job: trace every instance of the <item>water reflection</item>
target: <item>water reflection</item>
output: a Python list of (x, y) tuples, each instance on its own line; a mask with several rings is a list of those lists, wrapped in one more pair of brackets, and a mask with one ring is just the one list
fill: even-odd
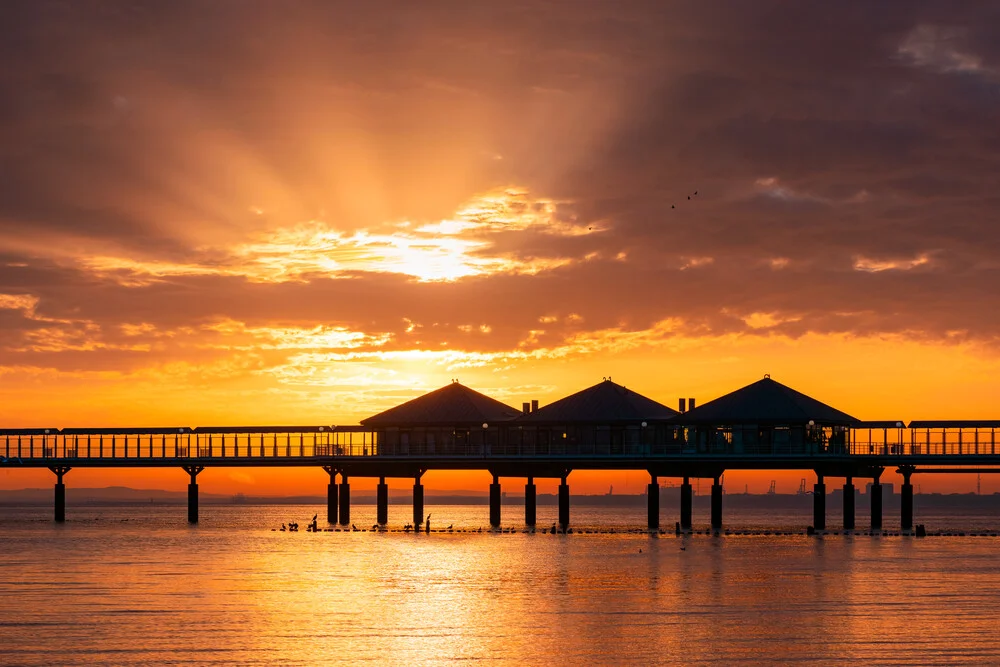
[[(292, 517), (313, 515), (313, 508), (213, 507), (197, 529), (183, 525), (184, 508), (76, 509), (72, 523), (54, 527), (44, 510), (25, 510), (0, 521), (6, 539), (0, 554), (0, 624), (4, 629), (4, 661), (13, 664), (144, 664), (161, 662), (212, 664), (325, 664), (338, 661), (431, 662), (447, 659), (488, 660), (499, 664), (661, 662), (671, 660), (689, 663), (786, 662), (790, 660), (982, 663), (1000, 661), (1000, 649), (984, 639), (993, 631), (1000, 587), (994, 576), (996, 538), (690, 537), (628, 535), (284, 533), (269, 530)], [(476, 526), (485, 507), (432, 509), (457, 526)], [(359, 507), (358, 525), (368, 518)]]

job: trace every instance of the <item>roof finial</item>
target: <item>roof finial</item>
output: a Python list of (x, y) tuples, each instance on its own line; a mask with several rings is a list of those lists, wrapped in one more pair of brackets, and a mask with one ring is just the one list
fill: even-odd
[(770, 374), (766, 373), (764, 375), (765, 380), (766, 379), (770, 379)]

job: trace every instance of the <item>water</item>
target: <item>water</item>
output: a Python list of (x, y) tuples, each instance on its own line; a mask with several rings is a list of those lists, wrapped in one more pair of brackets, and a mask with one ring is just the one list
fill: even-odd
[[(53, 525), (49, 508), (3, 509), (0, 524), (0, 665), (182, 664), (309, 665), (344, 661), (395, 664), (479, 661), (494, 664), (635, 663), (680, 662), (691, 664), (776, 663), (979, 664), (1000, 662), (1000, 646), (993, 642), (1000, 585), (996, 575), (1000, 538), (987, 537), (725, 537), (618, 534), (545, 535), (468, 533), (401, 534), (304, 532), (304, 526), (319, 507), (204, 506), (199, 527), (185, 525), (185, 507), (69, 507), (69, 524)], [(643, 508), (574, 508), (573, 521), (580, 528), (614, 525), (623, 530), (644, 523)], [(486, 522), (487, 507), (428, 506), (434, 528), (475, 529)], [(801, 529), (808, 516), (734, 511), (726, 516), (731, 525)], [(917, 516), (929, 528), (1000, 529), (996, 517), (929, 515)], [(358, 526), (374, 523), (374, 507), (355, 505), (353, 513)], [(291, 519), (301, 523), (303, 532), (285, 533), (270, 530)], [(555, 519), (555, 507), (539, 507), (540, 526)], [(410, 508), (393, 506), (389, 519), (404, 521)], [(505, 519), (514, 519), (519, 508), (505, 508)]]

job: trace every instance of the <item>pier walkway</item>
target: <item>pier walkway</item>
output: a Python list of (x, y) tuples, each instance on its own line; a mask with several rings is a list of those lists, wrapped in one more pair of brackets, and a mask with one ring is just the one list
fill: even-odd
[(495, 477), (491, 486), (491, 524), (500, 525), (500, 478), (526, 478), (526, 523), (534, 526), (534, 478), (560, 479), (560, 524), (569, 526), (568, 477), (573, 470), (632, 470), (649, 472), (649, 528), (659, 528), (659, 478), (682, 478), (680, 524), (685, 531), (691, 528), (691, 478), (712, 479), (712, 528), (722, 527), (722, 491), (720, 479), (726, 470), (807, 470), (815, 472), (813, 527), (825, 530), (825, 478), (844, 478), (845, 529), (853, 529), (854, 478), (872, 480), (872, 529), (881, 528), (880, 476), (888, 468), (902, 473), (902, 530), (912, 530), (912, 475), (917, 474), (976, 474), (1000, 472), (1000, 453), (996, 450), (1000, 422), (920, 421), (903, 427), (883, 422), (860, 423), (850, 431), (844, 445), (771, 444), (766, 451), (737, 451), (731, 446), (699, 447), (689, 443), (690, 431), (678, 427), (676, 446), (656, 447), (640, 438), (619, 448), (567, 444), (556, 440), (556, 447), (519, 444), (489, 445), (489, 437), (477, 444), (467, 435), (428, 453), (425, 447), (408, 449), (386, 446), (380, 430), (362, 426), (99, 428), (41, 428), (0, 430), (0, 469), (49, 468), (56, 475), (55, 516), (60, 521), (65, 519), (64, 476), (74, 468), (182, 468), (189, 476), (189, 520), (198, 522), (197, 475), (208, 467), (320, 467), (330, 475), (328, 521), (347, 525), (350, 521), (350, 477), (379, 478), (378, 517), (387, 517), (387, 478), (414, 479), (413, 524), (422, 524), (423, 510), (421, 476), (429, 470), (486, 470)]
[(501, 525), (501, 478), (525, 479), (525, 524), (536, 525), (536, 478), (559, 479), (559, 524), (564, 531), (570, 524), (569, 477), (574, 470), (635, 470), (648, 472), (648, 528), (660, 529), (659, 478), (681, 479), (679, 530), (691, 530), (692, 479), (711, 479), (711, 528), (718, 533), (723, 527), (723, 474), (728, 470), (802, 470), (815, 472), (813, 529), (826, 530), (826, 478), (843, 478), (844, 530), (855, 529), (855, 479), (870, 480), (871, 530), (882, 529), (882, 473), (891, 468), (901, 475), (901, 524), (904, 531), (913, 529), (913, 475), (1000, 473), (999, 421), (861, 421), (767, 377), (696, 408), (694, 399), (681, 399), (676, 411), (608, 380), (540, 408), (537, 401), (526, 402), (520, 411), (454, 382), (367, 419), (358, 425), (122, 428), (37, 428), (0, 430), (0, 468), (49, 468), (55, 475), (55, 520), (65, 520), (65, 476), (74, 468), (179, 467), (188, 475), (189, 522), (198, 522), (198, 475), (208, 467), (319, 467), (328, 473), (328, 522), (350, 524), (350, 478), (377, 478), (377, 523), (388, 523), (388, 477), (413, 479), (413, 526), (423, 524), (423, 475), (429, 470), (484, 470), (490, 473), (490, 524)]

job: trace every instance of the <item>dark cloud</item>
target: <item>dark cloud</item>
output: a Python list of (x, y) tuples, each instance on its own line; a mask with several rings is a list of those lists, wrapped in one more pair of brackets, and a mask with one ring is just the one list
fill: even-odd
[[(0, 259), (0, 293), (38, 296), (36, 313), (0, 310), (4, 347), (20, 350), (38, 328), (60, 330), (67, 349), (15, 353), (79, 367), (88, 353), (103, 363), (133, 364), (144, 358), (206, 358), (179, 336), (165, 342), (152, 332), (124, 334), (120, 326), (149, 322), (159, 334), (229, 318), (255, 326), (322, 324), (395, 337), (389, 346), (452, 344), (481, 351), (512, 349), (540, 330), (533, 345), (547, 345), (586, 329), (641, 329), (670, 316), (683, 319), (688, 333), (898, 333), (935, 340), (998, 339), (995, 303), (1000, 237), (996, 221), (1000, 183), (1000, 13), (984, 3), (883, 2), (829, 7), (814, 3), (501, 3), (43, 2), (6, 2), (0, 10), (0, 236), (11, 255)], [(478, 255), (573, 260), (572, 265), (531, 276), (494, 275), (441, 284), (381, 273), (273, 284), (231, 275), (166, 277), (141, 287), (118, 284), (128, 271), (97, 276), (76, 259), (103, 255), (232, 269), (227, 249), (248, 241), (255, 233), (320, 217), (347, 230), (406, 219), (439, 221), (477, 192), (506, 184), (561, 201), (555, 219), (601, 230), (583, 237), (518, 231), (477, 235), (491, 244)], [(777, 324), (754, 329), (745, 321), (753, 313), (771, 313)], [(91, 352), (70, 347), (83, 338), (97, 345)]]

